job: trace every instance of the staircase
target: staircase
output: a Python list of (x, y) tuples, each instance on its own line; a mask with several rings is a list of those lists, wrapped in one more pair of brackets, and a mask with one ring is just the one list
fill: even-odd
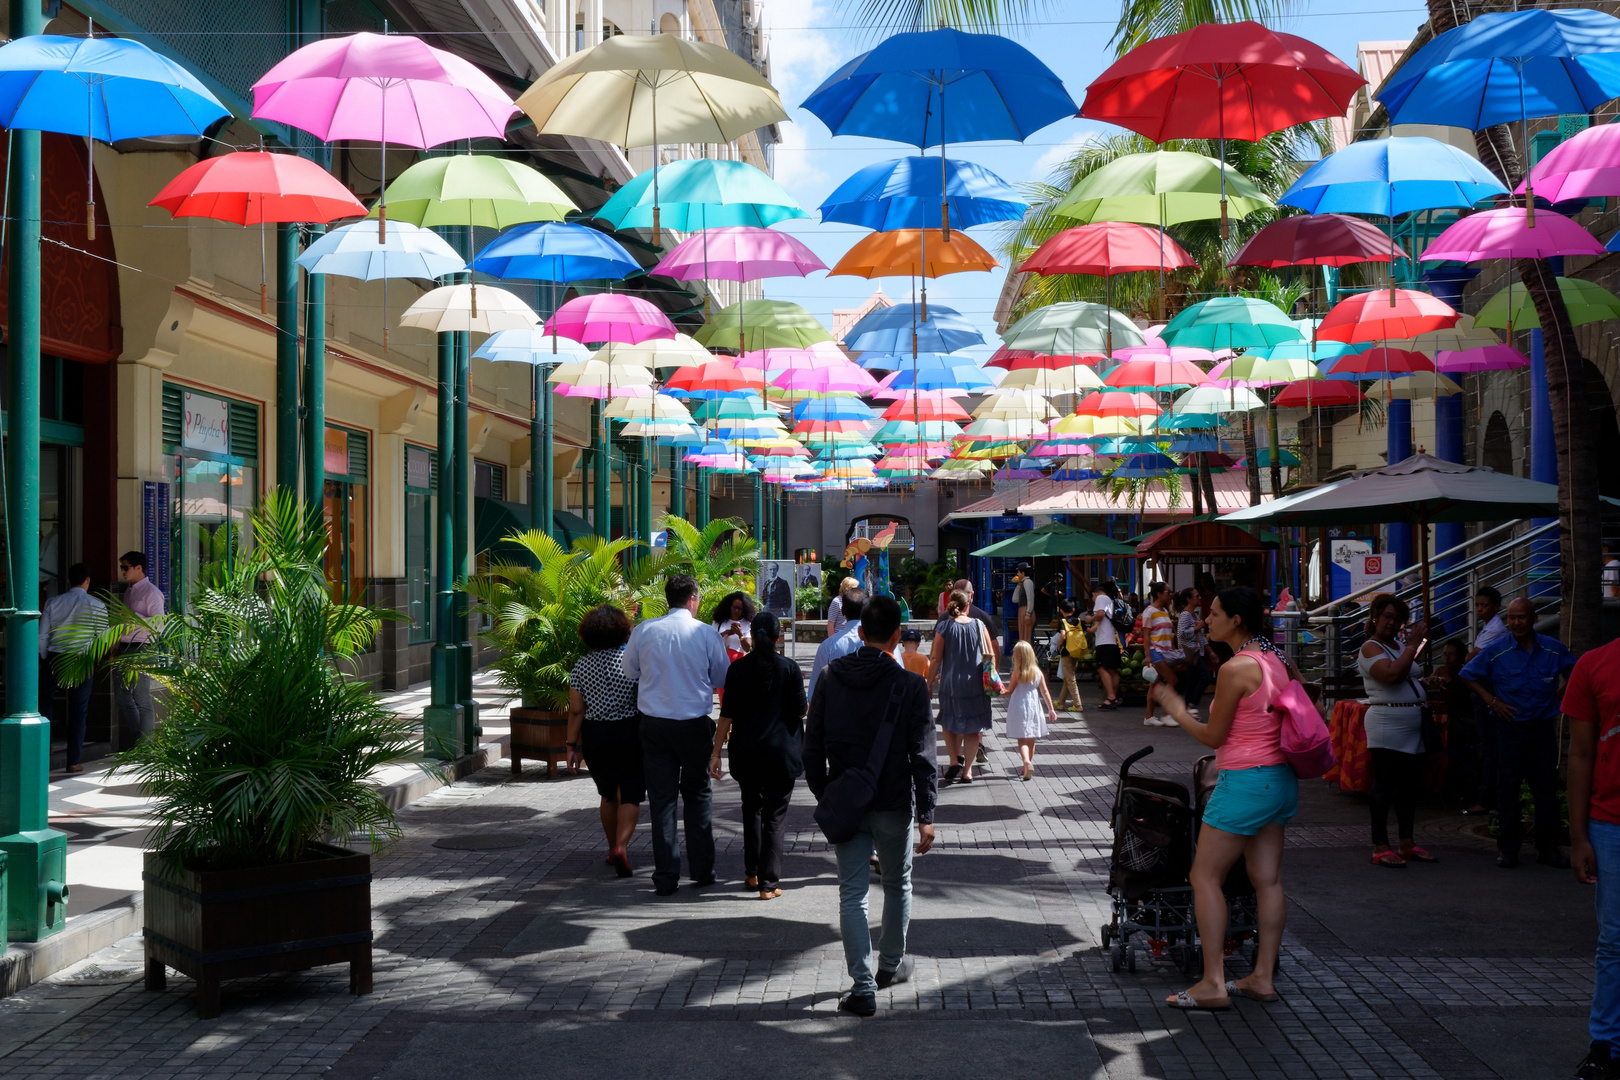
[[(1556, 629), (1560, 598), (1557, 522), (1513, 521), (1498, 526), (1433, 557), (1430, 586), (1431, 643), (1424, 662), (1437, 664), (1443, 646), (1452, 639), (1470, 643), (1480, 630), (1473, 609), (1474, 594), (1485, 585), (1495, 587), (1507, 601), (1526, 594), (1537, 601), (1538, 626), (1550, 620)], [(1358, 653), (1365, 641), (1366, 602), (1378, 594), (1393, 592), (1405, 601), (1415, 620), (1421, 613), (1420, 569), (1414, 565), (1315, 610), (1273, 611), (1274, 639), (1307, 681), (1321, 684), (1325, 708), (1340, 699), (1363, 697), (1363, 686), (1357, 664)]]

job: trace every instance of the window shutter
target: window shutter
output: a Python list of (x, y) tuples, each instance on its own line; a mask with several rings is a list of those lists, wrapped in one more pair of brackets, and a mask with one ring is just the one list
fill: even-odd
[(162, 390), (162, 422), (161, 441), (165, 447), (178, 448), (182, 442), (183, 410), (182, 391), (177, 385), (164, 382)]
[(363, 432), (348, 431), (348, 478), (353, 483), (367, 483), (369, 476), (369, 447), (367, 434)]
[(260, 409), (257, 405), (232, 400), (229, 405), (231, 455), (242, 458), (247, 465), (257, 467), (258, 461)]

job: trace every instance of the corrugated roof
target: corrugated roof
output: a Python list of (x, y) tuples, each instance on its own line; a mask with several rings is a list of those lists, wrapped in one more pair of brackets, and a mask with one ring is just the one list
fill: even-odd
[(1329, 123), (1334, 150), (1341, 149), (1357, 139), (1360, 129), (1366, 126), (1376, 104), (1372, 97), (1398, 66), (1400, 60), (1410, 45), (1410, 41), (1363, 41), (1357, 45), (1357, 70), (1367, 81), (1367, 85), (1358, 90), (1352, 98), (1345, 117), (1330, 119)]
[(880, 286), (872, 296), (856, 308), (844, 309), (833, 309), (831, 333), (835, 341), (842, 344), (847, 330), (872, 311), (893, 306), (895, 302), (886, 296)]
[[(1004, 516), (1010, 514), (1103, 514), (1136, 513), (1165, 516), (1193, 516), (1193, 506), (1188, 477), (1183, 477), (1183, 495), (1179, 506), (1171, 509), (1167, 493), (1161, 486), (1148, 491), (1145, 503), (1115, 503), (1092, 480), (1070, 481), (1033, 480), (1022, 493), (1002, 493), (965, 505), (949, 515), (947, 520)], [(1242, 472), (1234, 470), (1212, 475), (1218, 511), (1225, 513), (1248, 507), (1250, 503), (1246, 480)]]

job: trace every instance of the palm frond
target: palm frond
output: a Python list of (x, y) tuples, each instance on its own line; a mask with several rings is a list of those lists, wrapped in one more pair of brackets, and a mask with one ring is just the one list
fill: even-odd
[(1118, 57), (1149, 40), (1182, 32), (1201, 24), (1246, 21), (1269, 23), (1287, 14), (1299, 5), (1293, 0), (1123, 0), (1119, 22), (1109, 43)]

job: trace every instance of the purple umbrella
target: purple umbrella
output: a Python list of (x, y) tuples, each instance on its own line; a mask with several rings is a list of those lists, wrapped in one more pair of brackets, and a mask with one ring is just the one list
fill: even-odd
[(630, 295), (605, 293), (580, 296), (563, 304), (545, 324), (545, 331), (583, 343), (614, 343), (637, 344), (649, 340), (675, 338), (675, 326), (660, 309), (646, 300)]
[(650, 272), (686, 281), (711, 278), (742, 282), (781, 276), (804, 276), (827, 267), (806, 245), (789, 235), (769, 229), (749, 226), (707, 228), (677, 244)]
[(1530, 359), (1518, 350), (1506, 345), (1491, 345), (1461, 351), (1441, 350), (1436, 354), (1436, 367), (1441, 372), (1453, 375), (1495, 370), (1506, 370), (1529, 366)]
[(1468, 262), (1500, 258), (1528, 258), (1537, 259), (1569, 255), (1603, 255), (1605, 249), (1589, 232), (1565, 216), (1549, 211), (1542, 211), (1539, 219), (1527, 219), (1527, 210), (1520, 205), (1473, 214), (1462, 218), (1442, 232), (1421, 254), (1420, 261), (1453, 261)]

